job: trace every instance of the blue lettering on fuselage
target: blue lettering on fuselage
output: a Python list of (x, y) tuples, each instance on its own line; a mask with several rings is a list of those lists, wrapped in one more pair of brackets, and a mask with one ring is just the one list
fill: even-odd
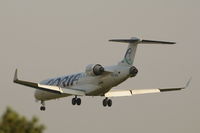
[(53, 83), (54, 79), (52, 79), (48, 81), (47, 84), (48, 85), (53, 85)]
[(58, 78), (54, 80), (52, 84), (56, 86), (60, 86), (59, 85), (61, 81), (61, 78)]
[(61, 83), (61, 87), (66, 87), (66, 82), (68, 81), (69, 77), (70, 76), (67, 76), (63, 78)]
[(75, 76), (73, 74), (71, 77), (70, 75), (68, 82), (67, 81), (67, 86), (69, 86), (71, 82), (73, 77)]
[(75, 75), (73, 79), (71, 81), (71, 85), (73, 85), (75, 81), (76, 83), (79, 79), (81, 75), (82, 74), (78, 74), (76, 75)]
[(81, 73), (79, 73), (79, 74), (67, 76), (62, 78), (59, 77), (59, 78), (49, 80), (47, 83), (47, 85), (51, 85), (63, 87), (72, 86), (76, 81), (76, 84), (81, 77)]

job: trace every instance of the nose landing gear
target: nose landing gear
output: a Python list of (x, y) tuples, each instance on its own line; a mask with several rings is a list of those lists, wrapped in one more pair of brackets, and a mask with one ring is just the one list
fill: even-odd
[(41, 105), (42, 104), (40, 108), (41, 111), (45, 111), (46, 109), (44, 101), (41, 101)]
[(106, 97), (103, 101), (103, 106), (106, 107), (106, 106), (111, 107), (112, 105), (112, 100), (107, 98)]

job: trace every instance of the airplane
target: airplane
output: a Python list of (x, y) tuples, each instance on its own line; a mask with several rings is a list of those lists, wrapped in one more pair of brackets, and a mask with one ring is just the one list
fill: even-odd
[(112, 102), (111, 98), (115, 97), (132, 96), (140, 94), (156, 93), (181, 90), (187, 88), (189, 84), (191, 79), (187, 83), (184, 87), (165, 88), (161, 89), (162, 88), (146, 89), (135, 89), (125, 90), (111, 89), (115, 87), (128, 79), (136, 76), (139, 70), (133, 65), (136, 53), (137, 46), (141, 44), (159, 44), (170, 45), (177, 44), (174, 42), (160, 41), (148, 40), (144, 40), (134, 37), (128, 39), (113, 39), (108, 41), (129, 44), (123, 59), (118, 63), (116, 65), (104, 67), (99, 64), (90, 64), (86, 67), (84, 72), (59, 77), (55, 78), (51, 78), (46, 80), (44, 80), (38, 83), (28, 81), (20, 80), (18, 78), (18, 72), (16, 68), (13, 82), (19, 84), (30, 87), (35, 88), (36, 90), (34, 95), (37, 101), (41, 101), (41, 105), (40, 110), (43, 111), (46, 109), (45, 105), (45, 101), (56, 99), (64, 97), (73, 96), (71, 101), (72, 105), (81, 105), (81, 98), (79, 97), (86, 96), (100, 96), (104, 98), (102, 103), (104, 107), (111, 107), (113, 103)]

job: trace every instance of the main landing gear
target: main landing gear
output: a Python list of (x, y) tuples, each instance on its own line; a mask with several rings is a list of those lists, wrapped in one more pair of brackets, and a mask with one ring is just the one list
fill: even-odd
[(78, 99), (76, 95), (73, 99), (72, 97), (72, 105), (81, 105), (81, 99), (79, 97)]
[(106, 107), (106, 106), (111, 107), (112, 105), (112, 100), (107, 98), (106, 97), (103, 101), (103, 106)]
[(41, 111), (45, 111), (46, 108), (45, 105), (44, 101), (41, 101), (41, 105), (42, 104), (40, 108)]

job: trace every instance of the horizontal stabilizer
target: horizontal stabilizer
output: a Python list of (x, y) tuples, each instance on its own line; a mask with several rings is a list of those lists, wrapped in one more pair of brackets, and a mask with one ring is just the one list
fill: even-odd
[(108, 41), (114, 42), (129, 43), (144, 44), (177, 44), (175, 42), (163, 41), (149, 40), (142, 40), (138, 38), (134, 37), (130, 39), (113, 39)]
[(139, 43), (148, 44), (177, 44), (174, 42), (161, 41), (147, 40), (143, 40)]
[(114, 39), (108, 41), (115, 42), (128, 43), (139, 43), (141, 40), (138, 38), (132, 37), (134, 38), (128, 39)]

